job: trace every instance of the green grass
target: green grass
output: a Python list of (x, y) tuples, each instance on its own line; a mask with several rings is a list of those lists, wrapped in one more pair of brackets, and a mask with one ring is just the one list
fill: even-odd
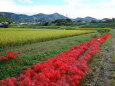
[(38, 41), (40, 42), (43, 41), (55, 39), (64, 37), (73, 36), (86, 33), (95, 32), (97, 31), (91, 30), (62, 30), (46, 29), (20, 29), (12, 28), (4, 29), (6, 28), (1, 28), (0, 31), (0, 47), (7, 46), (15, 45), (19, 45), (19, 44), (21, 45), (26, 43), (30, 43)]
[(6, 53), (4, 52), (13, 51), (17, 53), (20, 53), (22, 57), (23, 56), (29, 56), (29, 55), (38, 53), (48, 51), (49, 49), (59, 47), (68, 43), (75, 42), (82, 42), (87, 39), (91, 39), (90, 35), (97, 34), (95, 33), (91, 33), (89, 34), (85, 34), (77, 36), (62, 38), (53, 40), (42, 42), (38, 42), (29, 44), (14, 46), (5, 46), (4, 48), (0, 48), (0, 55), (4, 55)]
[(115, 52), (112, 56), (112, 62), (115, 62)]
[(33, 25), (29, 25), (25, 24), (25, 25), (16, 24), (12, 24), (11, 23), (10, 28), (22, 28), (26, 29), (27, 28), (40, 29), (47, 29), (45, 28), (50, 29), (58, 29), (62, 26), (45, 26)]
[[(91, 34), (84, 34), (84, 35), (74, 36), (75, 37), (61, 38), (62, 39), (52, 40), (53, 41), (41, 42), (41, 44), (39, 43), (40, 46), (36, 48), (36, 47), (32, 48), (33, 46), (35, 46), (36, 44), (35, 45), (34, 44), (33, 45), (32, 44), (30, 45), (31, 47), (29, 47), (29, 45), (26, 46), (24, 47), (23, 45), (24, 48), (21, 49), (25, 49), (24, 51), (22, 50), (21, 54), (23, 54), (21, 57), (23, 56), (23, 58), (19, 58), (19, 57), (13, 58), (8, 60), (0, 60), (0, 79), (5, 79), (6, 77), (11, 77), (11, 76), (14, 76), (17, 77), (21, 73), (22, 69), (21, 68), (25, 66), (29, 66), (32, 65), (32, 63), (37, 63), (41, 61), (45, 60), (46, 57), (51, 57), (54, 56), (55, 54), (57, 54), (65, 50), (69, 49), (70, 46), (76, 45), (81, 42), (87, 41), (93, 38), (90, 37), (91, 34), (93, 34), (92, 32)], [(13, 48), (13, 47), (7, 47), (3, 49), (4, 50), (8, 48), (8, 49), (11, 49), (11, 48), (15, 50), (16, 48), (19, 49), (19, 50), (16, 50), (19, 51), (20, 50), (21, 51), (20, 49), (20, 46), (17, 47), (17, 46)], [(27, 53), (29, 53), (31, 51), (31, 54), (28, 54), (25, 57), (24, 54), (25, 52), (24, 51), (26, 51), (26, 49), (25, 48), (28, 46)], [(44, 50), (42, 52), (39, 52), (39, 51), (41, 51), (41, 48)], [(55, 47), (51, 47), (51, 45)], [(50, 47), (47, 47), (47, 46), (50, 46)], [(5, 53), (4, 51), (1, 51)], [(35, 52), (35, 51), (38, 51), (38, 52)], [(43, 46), (44, 46), (44, 47)], [(43, 47), (43, 48), (42, 47)], [(17, 52), (18, 53), (18, 52)], [(28, 56), (27, 56), (28, 55)]]
[(89, 30), (101, 30), (106, 29), (113, 30), (110, 28), (80, 28), (78, 29)]
[(107, 38), (105, 42), (101, 44), (101, 48), (102, 48), (110, 44), (111, 37)]
[(112, 80), (110, 84), (110, 86), (115, 86), (115, 80)]

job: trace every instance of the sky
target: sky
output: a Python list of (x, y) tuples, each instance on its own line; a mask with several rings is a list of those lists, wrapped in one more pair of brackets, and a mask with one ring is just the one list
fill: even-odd
[(99, 19), (106, 18), (112, 18), (114, 17), (115, 19), (115, 0), (0, 0), (0, 12), (11, 12), (19, 14), (23, 14), (32, 15), (40, 13), (50, 14), (55, 13), (59, 13), (63, 15), (71, 18), (84, 17), (89, 16), (94, 17)]

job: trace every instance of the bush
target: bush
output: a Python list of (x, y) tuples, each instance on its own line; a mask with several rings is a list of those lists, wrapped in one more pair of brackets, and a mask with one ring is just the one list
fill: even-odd
[(60, 28), (60, 29), (69, 30), (73, 30), (80, 29), (78, 27), (74, 27), (68, 26), (63, 26), (61, 27)]
[(1, 24), (0, 27), (4, 28), (8, 28), (9, 26), (9, 24)]
[(98, 29), (97, 32), (101, 33), (99, 34), (103, 34), (109, 32), (110, 32), (111, 29)]

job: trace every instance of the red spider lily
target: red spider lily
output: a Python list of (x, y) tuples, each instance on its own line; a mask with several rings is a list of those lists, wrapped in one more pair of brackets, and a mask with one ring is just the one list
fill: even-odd
[(1, 56), (1, 59), (9, 59), (5, 56)]
[(8, 51), (10, 52), (6, 52), (6, 57), (14, 57), (20, 55), (17, 53), (12, 52), (14, 51)]
[(14, 51), (10, 51), (5, 53), (7, 54), (3, 56), (1, 56), (1, 59), (7, 59), (18, 56), (20, 55), (17, 53), (12, 52)]
[[(92, 70), (88, 68), (87, 63), (87, 61), (92, 57), (90, 56), (97, 54), (95, 53), (99, 52), (99, 45), (107, 39), (110, 35), (110, 33), (109, 33), (102, 35), (89, 41), (83, 42), (77, 45), (73, 46), (70, 47), (70, 49), (60, 53), (60, 54), (55, 55), (55, 57), (45, 59), (47, 60), (39, 63), (33, 64), (32, 66), (26, 67), (22, 67), (27, 69), (23, 71), (22, 74), (20, 74), (18, 78), (10, 77), (4, 80), (0, 80), (0, 85), (3, 86), (75, 86), (80, 83), (80, 79), (82, 79), (86, 74), (86, 72), (92, 72)], [(10, 54), (12, 53), (11, 51)]]

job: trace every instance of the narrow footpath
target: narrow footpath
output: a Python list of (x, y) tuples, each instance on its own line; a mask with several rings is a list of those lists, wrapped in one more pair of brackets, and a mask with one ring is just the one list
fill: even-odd
[[(115, 86), (115, 30), (114, 30), (111, 35), (111, 37), (109, 45), (105, 46), (102, 50), (102, 55), (99, 57), (102, 58), (101, 60), (101, 64), (100, 62), (101, 66), (99, 69), (99, 72), (97, 80), (95, 84), (93, 85), (96, 86)], [(91, 86), (93, 86), (92, 84)]]
[(91, 68), (93, 72), (87, 74), (84, 78), (82, 82), (83, 83), (82, 85), (80, 84), (79, 86), (115, 86), (115, 28), (114, 30), (111, 34), (111, 35), (110, 39), (105, 42), (105, 44), (102, 44), (100, 51), (97, 55), (92, 57), (89, 63), (89, 68)]

